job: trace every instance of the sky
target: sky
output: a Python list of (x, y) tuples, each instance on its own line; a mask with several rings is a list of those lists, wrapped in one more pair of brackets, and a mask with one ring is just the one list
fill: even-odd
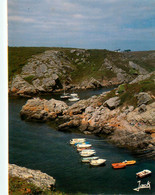
[(8, 36), (9, 46), (37, 46), (60, 47), (85, 48), (86, 49), (106, 49), (110, 50), (121, 49), (121, 50), (130, 49), (134, 51), (139, 50), (155, 50), (155, 0), (8, 0)]

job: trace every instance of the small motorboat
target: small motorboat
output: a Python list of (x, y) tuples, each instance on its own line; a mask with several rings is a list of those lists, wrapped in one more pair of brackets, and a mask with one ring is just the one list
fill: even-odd
[(76, 146), (79, 144), (90, 144), (90, 142), (81, 142), (83, 143), (78, 142), (78, 143), (73, 144)]
[(66, 99), (70, 98), (70, 95), (65, 93), (61, 96), (59, 97), (62, 99)]
[(70, 144), (73, 145), (76, 143), (81, 143), (85, 142), (86, 139), (84, 138), (75, 138), (70, 140)]
[(92, 161), (90, 160), (95, 160), (99, 158), (100, 157), (86, 157), (88, 158), (83, 158), (81, 161), (86, 163)]
[(83, 157), (89, 157), (95, 155), (97, 153), (94, 151), (90, 152), (88, 151), (82, 152), (84, 151), (80, 152), (80, 155)]
[(138, 183), (138, 187), (133, 189), (133, 190), (138, 191), (141, 189), (147, 189), (147, 188), (151, 190), (151, 184), (150, 186), (151, 182), (148, 181), (146, 184), (141, 184), (141, 181), (136, 182)]
[(80, 152), (86, 150), (91, 150), (92, 147), (86, 147), (84, 148), (77, 148), (77, 151)]
[(78, 151), (82, 153), (87, 152), (95, 152), (95, 150), (91, 149), (83, 149), (82, 151), (78, 150)]
[(137, 177), (142, 178), (147, 176), (151, 174), (152, 172), (149, 170), (146, 169), (142, 171), (137, 173), (136, 174)]
[(73, 97), (78, 97), (78, 94), (77, 93), (76, 93), (69, 94)]
[(93, 146), (90, 144), (78, 144), (77, 147), (77, 149), (82, 148), (88, 148)]
[(91, 160), (90, 163), (90, 165), (95, 166), (97, 166), (105, 164), (106, 160), (107, 159), (96, 159), (98, 160), (94, 159), (96, 160)]
[(129, 160), (131, 161), (129, 161), (126, 160), (121, 163), (125, 163), (127, 165), (132, 165), (136, 164), (136, 161), (134, 160)]
[(112, 166), (114, 169), (119, 169), (127, 167), (126, 166), (126, 164), (124, 163), (113, 163)]
[(73, 97), (67, 100), (71, 101), (79, 101), (81, 99), (78, 97)]

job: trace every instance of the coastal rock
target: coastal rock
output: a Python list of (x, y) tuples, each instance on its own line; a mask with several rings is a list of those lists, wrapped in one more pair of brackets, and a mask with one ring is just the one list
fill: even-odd
[(132, 68), (136, 70), (142, 75), (148, 74), (148, 72), (143, 68), (137, 64), (131, 61), (129, 61), (129, 66)]
[(24, 119), (31, 120), (29, 119), (36, 120), (40, 120), (45, 121), (49, 119), (53, 119), (57, 118), (57, 116), (62, 114), (68, 107), (67, 104), (62, 101), (57, 100), (53, 99), (49, 100), (50, 101), (43, 99), (38, 98), (35, 98), (28, 100), (26, 104), (23, 106), (21, 111), (20, 114), (23, 120)]
[(135, 123), (141, 122), (139, 123), (145, 123), (152, 126), (152, 128), (155, 124), (155, 102), (151, 103), (153, 104), (146, 105), (146, 111), (145, 111), (141, 113), (139, 113), (139, 108), (137, 108), (133, 111), (128, 114), (127, 117), (127, 121), (130, 123), (132, 123), (132, 121), (135, 121)]
[(146, 106), (147, 105), (143, 104), (139, 107), (139, 111), (138, 109), (139, 113), (141, 113), (146, 111)]
[(88, 113), (86, 114), (91, 113), (94, 111), (94, 108), (90, 106), (85, 109), (85, 113)]
[(40, 188), (44, 190), (50, 189), (48, 190), (53, 189), (51, 188), (55, 185), (55, 181), (56, 182), (54, 178), (50, 176), (45, 173), (43, 173), (39, 170), (34, 170), (23, 167), (18, 166), (14, 164), (9, 164), (9, 175), (13, 177), (18, 177), (24, 179), (25, 179), (30, 183), (31, 183)]
[(34, 86), (30, 84), (26, 81), (19, 75), (17, 75), (13, 80), (11, 86), (11, 90), (9, 90), (13, 93), (20, 94), (29, 94), (27, 95), (31, 94), (35, 94), (37, 91), (34, 87)]
[(155, 75), (155, 71), (144, 75), (140, 75), (135, 78), (135, 79), (130, 82), (130, 84), (132, 84), (137, 83), (146, 79), (150, 78), (150, 76)]
[(115, 133), (111, 137), (111, 141), (115, 143), (116, 145), (128, 148), (132, 150), (135, 150), (136, 148), (137, 151), (143, 149), (147, 147), (150, 142), (151, 139), (150, 136), (146, 136), (146, 133), (145, 133), (141, 131), (137, 131), (135, 135), (132, 131), (122, 130), (123, 131), (115, 130)]
[(104, 105), (108, 107), (108, 108), (112, 110), (113, 109), (114, 109), (119, 106), (120, 102), (120, 101), (119, 97), (114, 97), (112, 98), (111, 98), (104, 103)]
[(86, 85), (86, 89), (95, 88), (101, 88), (102, 86), (102, 84), (98, 81), (96, 79), (92, 78), (89, 82), (87, 86)]
[(141, 106), (142, 104), (146, 104), (152, 99), (150, 95), (149, 94), (145, 92), (142, 92), (137, 95), (138, 103), (137, 101), (138, 106)]

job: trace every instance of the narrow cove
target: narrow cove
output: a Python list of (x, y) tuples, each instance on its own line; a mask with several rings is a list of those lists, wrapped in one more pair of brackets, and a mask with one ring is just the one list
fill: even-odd
[[(60, 191), (74, 194), (79, 192), (89, 194), (137, 194), (133, 190), (137, 185), (136, 172), (146, 169), (150, 169), (153, 173), (151, 177), (143, 179), (141, 183), (146, 183), (148, 180), (152, 182), (151, 184), (152, 190), (141, 190), (140, 194), (153, 194), (155, 191), (155, 187), (153, 183), (155, 179), (154, 172), (155, 172), (154, 161), (150, 159), (145, 159), (138, 156), (135, 156), (125, 149), (118, 148), (111, 144), (107, 143), (107, 141), (102, 138), (92, 135), (90, 136), (77, 133), (66, 133), (57, 131), (45, 123), (27, 122), (21, 120), (19, 114), (21, 108), (25, 103), (27, 99), (10, 97), (9, 104), (10, 108), (9, 117), (9, 162), (32, 169), (38, 169), (52, 176), (56, 179), (56, 186)], [(86, 137), (93, 146), (96, 151), (97, 156), (107, 159), (106, 166), (93, 168), (86, 164), (81, 163), (79, 154), (69, 144), (69, 140), (75, 137)], [(121, 170), (113, 170), (110, 163), (123, 161), (124, 160), (136, 160), (137, 164), (134, 166), (127, 167)], [(92, 95), (101, 93), (100, 89), (94, 92), (90, 91), (85, 91), (81, 92), (81, 98), (86, 98)]]

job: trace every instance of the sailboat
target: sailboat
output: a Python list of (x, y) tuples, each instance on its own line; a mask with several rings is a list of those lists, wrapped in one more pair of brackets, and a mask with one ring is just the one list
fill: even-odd
[(64, 94), (59, 97), (62, 99), (66, 99), (70, 98), (70, 95), (67, 93), (65, 93), (65, 86), (64, 88)]

